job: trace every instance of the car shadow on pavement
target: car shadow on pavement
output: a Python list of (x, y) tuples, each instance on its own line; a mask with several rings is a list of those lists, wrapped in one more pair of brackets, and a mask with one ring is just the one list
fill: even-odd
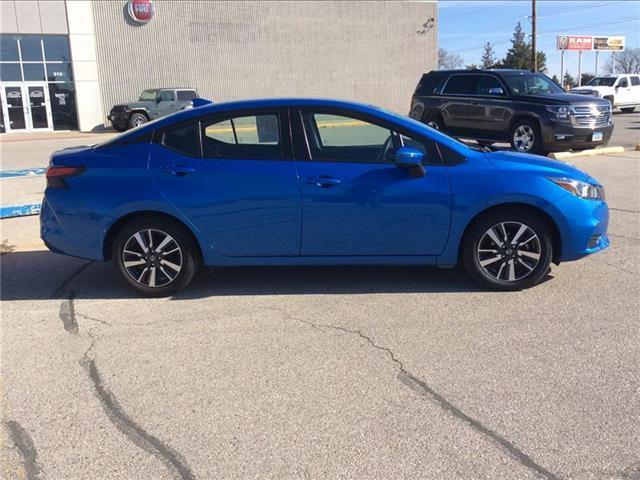
[[(172, 300), (186, 300), (216, 296), (261, 295), (345, 294), (475, 292), (482, 291), (466, 274), (462, 269), (441, 269), (423, 266), (342, 266), (338, 267), (265, 267), (203, 268), (188, 288), (173, 296)], [(141, 296), (123, 283), (116, 273), (111, 263), (93, 262), (59, 255), (46, 251), (7, 252), (1, 256), (0, 285), (0, 297), (3, 301), (16, 300), (41, 300), (65, 298), (71, 295), (79, 299), (127, 299)]]

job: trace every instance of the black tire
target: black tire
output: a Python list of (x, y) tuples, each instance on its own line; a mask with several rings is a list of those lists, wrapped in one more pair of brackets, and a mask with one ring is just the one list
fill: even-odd
[(636, 107), (627, 107), (619, 109), (624, 113), (630, 113), (634, 112), (634, 111)]
[(435, 129), (446, 133), (446, 127), (442, 118), (439, 114), (434, 116), (430, 116), (423, 119), (423, 123), (430, 127)]
[(148, 122), (148, 117), (144, 114), (139, 112), (136, 112), (132, 113), (129, 119), (129, 124), (130, 128), (134, 128), (138, 126), (140, 126)]
[[(160, 217), (137, 218), (127, 223), (118, 231), (112, 246), (112, 257), (117, 271), (126, 284), (145, 296), (154, 297), (162, 297), (171, 295), (187, 286), (196, 274), (201, 263), (199, 248), (195, 242), (182, 225), (175, 221)], [(147, 247), (151, 244), (152, 249), (155, 241), (155, 250), (160, 246), (165, 238), (162, 234), (171, 236), (163, 251), (157, 252)], [(124, 261), (144, 261), (144, 264), (126, 267)], [(136, 234), (140, 234), (140, 238), (147, 246), (146, 253), (135, 237)], [(179, 271), (174, 270), (176, 266), (180, 267)], [(139, 280), (133, 278), (140, 274)], [(125, 253), (125, 246), (127, 251), (136, 253)], [(151, 283), (159, 284), (151, 287)], [(145, 269), (147, 273), (140, 273)], [(151, 243), (148, 239), (151, 234)], [(173, 251), (176, 247), (180, 250)], [(153, 270), (153, 282), (151, 280)], [(171, 279), (172, 274), (176, 275)]]
[[(548, 273), (553, 255), (553, 247), (551, 233), (546, 223), (538, 216), (525, 210), (511, 208), (490, 213), (475, 220), (466, 233), (463, 242), (462, 258), (466, 269), (472, 278), (483, 287), (494, 290), (509, 291), (519, 290), (535, 286)], [(521, 235), (515, 245), (519, 242), (525, 243), (515, 248), (505, 242), (501, 225), (505, 226), (508, 240), (513, 239), (522, 225), (528, 228)], [(494, 243), (489, 233), (491, 228), (503, 243), (502, 247)], [(527, 243), (525, 237), (531, 237), (531, 232), (537, 236)], [(536, 264), (532, 256), (539, 255)], [(509, 279), (513, 271), (513, 280)], [(487, 246), (496, 248), (492, 249), (487, 249)]]
[[(516, 151), (522, 153), (539, 154), (543, 154), (544, 152), (540, 128), (537, 122), (532, 119), (521, 119), (513, 123), (510, 134), (510, 140), (512, 148)], [(533, 137), (531, 142), (522, 142), (516, 138), (516, 134), (525, 133), (525, 132)]]

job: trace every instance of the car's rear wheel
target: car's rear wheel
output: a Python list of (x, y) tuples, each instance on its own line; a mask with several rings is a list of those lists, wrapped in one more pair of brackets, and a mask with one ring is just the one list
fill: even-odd
[(626, 108), (621, 108), (620, 110), (625, 113), (630, 113), (634, 112), (634, 111), (636, 107), (624, 107)]
[(133, 112), (135, 113), (132, 113), (129, 120), (129, 124), (131, 128), (134, 128), (142, 125), (148, 122), (148, 119), (146, 115), (142, 113), (137, 112)]
[(428, 126), (436, 130), (442, 131), (445, 132), (446, 128), (443, 120), (441, 116), (439, 115), (435, 115), (437, 116), (431, 116), (423, 120), (423, 124), (424, 123)]
[(112, 249), (112, 256), (118, 272), (125, 282), (143, 295), (154, 297), (168, 296), (180, 290), (189, 284), (196, 273), (200, 263), (199, 250), (192, 238), (185, 232), (184, 228), (175, 222), (158, 218), (159, 219), (136, 219), (124, 225), (115, 237)]
[(541, 134), (540, 129), (536, 121), (529, 119), (517, 120), (511, 129), (511, 145), (514, 150), (523, 153), (530, 153), (537, 154), (543, 152)]
[(524, 289), (536, 285), (548, 273), (553, 251), (551, 234), (547, 225), (537, 216), (528, 212), (521, 212), (516, 209), (510, 209), (485, 216), (475, 222), (465, 236), (462, 253), (465, 266), (471, 277), (481, 285), (487, 288), (507, 291)]

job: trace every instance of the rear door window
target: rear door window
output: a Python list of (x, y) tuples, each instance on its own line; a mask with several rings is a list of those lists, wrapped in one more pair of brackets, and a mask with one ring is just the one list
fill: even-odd
[(455, 95), (476, 95), (481, 75), (473, 75), (457, 74), (451, 76), (447, 82), (444, 89), (444, 94)]
[(633, 86), (637, 86), (640, 85), (640, 77), (636, 76), (632, 76), (630, 77), (631, 81), (631, 85)]
[(170, 149), (187, 156), (194, 157), (200, 157), (199, 127), (199, 123), (196, 121), (185, 124), (169, 127), (164, 132), (162, 142), (163, 146)]
[(203, 154), (205, 158), (254, 159), (277, 160), (283, 158), (279, 114), (275, 113), (270, 113), (251, 115), (222, 119), (217, 119), (203, 122)]

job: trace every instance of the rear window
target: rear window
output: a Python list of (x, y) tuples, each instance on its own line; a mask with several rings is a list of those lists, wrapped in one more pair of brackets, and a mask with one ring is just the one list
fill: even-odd
[(446, 74), (429, 73), (422, 76), (422, 77), (417, 87), (414, 95), (421, 96), (426, 96), (438, 94), (442, 87), (447, 77)]
[(198, 128), (200, 124), (196, 121), (190, 123), (167, 128), (164, 133), (162, 144), (168, 148), (184, 155), (192, 157), (200, 157), (200, 145)]
[(631, 81), (631, 85), (635, 86), (640, 85), (640, 77), (636, 76), (632, 76), (630, 77)]
[(478, 84), (480, 79), (480, 75), (466, 75), (452, 75), (446, 84), (444, 91), (445, 94), (475, 95), (478, 89)]
[(178, 90), (177, 93), (177, 100), (180, 101), (190, 101), (197, 97), (195, 90)]

